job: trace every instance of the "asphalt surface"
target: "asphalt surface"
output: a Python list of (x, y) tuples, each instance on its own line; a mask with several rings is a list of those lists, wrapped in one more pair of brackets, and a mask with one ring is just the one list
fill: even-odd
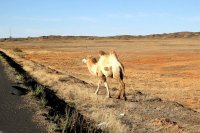
[(29, 109), (23, 108), (21, 108), (24, 103), (21, 96), (19, 95), (24, 94), (17, 91), (19, 90), (16, 90), (16, 86), (12, 86), (12, 82), (8, 79), (6, 74), (4, 71), (4, 65), (3, 67), (1, 60), (0, 62), (0, 133), (43, 133), (47, 132), (46, 130), (41, 127), (38, 126), (36, 122), (35, 124), (32, 120), (33, 112), (32, 113)]

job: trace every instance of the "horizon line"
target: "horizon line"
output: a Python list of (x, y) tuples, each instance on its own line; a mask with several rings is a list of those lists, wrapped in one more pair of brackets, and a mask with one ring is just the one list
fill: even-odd
[(7, 37), (0, 37), (0, 39), (16, 38), (33, 38), (46, 37), (51, 36), (55, 36), (59, 37), (57, 36), (64, 37), (113, 37), (128, 36), (137, 37), (141, 36), (145, 37), (143, 36), (159, 35), (169, 34), (184, 33), (200, 33), (200, 31), (195, 31), (197, 32), (191, 31), (179, 31), (175, 32), (167, 32), (159, 33), (143, 34), (136, 34), (138, 35), (130, 34), (122, 34), (116, 35), (118, 34), (112, 35), (107, 35), (103, 36), (99, 35), (55, 35), (57, 34), (53, 35), (54, 34), (50, 35), (42, 35), (34, 36), (18, 37), (11, 36)]

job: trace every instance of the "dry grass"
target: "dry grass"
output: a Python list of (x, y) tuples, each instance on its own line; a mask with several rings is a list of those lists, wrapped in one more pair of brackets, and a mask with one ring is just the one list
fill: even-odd
[[(116, 119), (115, 114), (121, 114), (117, 110), (115, 111), (112, 109), (107, 108), (106, 105), (114, 104), (113, 103), (113, 101), (105, 98), (104, 96), (98, 96), (94, 95), (94, 89), (88, 88), (87, 87), (80, 84), (73, 84), (73, 80), (68, 83), (64, 83), (58, 79), (61, 79), (66, 78), (66, 74), (53, 74), (50, 72), (50, 68), (48, 68), (44, 66), (36, 64), (34, 62), (27, 60), (25, 60), (15, 55), (10, 51), (11, 52), (6, 52), (12, 57), (14, 57), (14, 59), (22, 64), (24, 69), (28, 72), (41, 83), (49, 86), (56, 92), (58, 96), (65, 99), (65, 101), (69, 101), (75, 103), (75, 106), (82, 112), (84, 112), (84, 115), (88, 116), (92, 116), (89, 118), (96, 120), (100, 123), (102, 122), (106, 122), (106, 127), (110, 126), (108, 130), (114, 132), (119, 131), (121, 132), (126, 131), (126, 126), (122, 124)], [(103, 118), (101, 113), (98, 112), (104, 112), (103, 116)], [(85, 104), (83, 104), (83, 101), (85, 101)]]
[[(115, 99), (106, 99), (104, 93), (101, 89), (99, 96), (94, 95), (94, 87), (89, 87), (78, 83), (73, 85), (73, 81), (68, 81), (64, 82), (61, 80), (66, 78), (68, 74), (73, 75), (89, 83), (95, 84), (97, 80), (89, 74), (87, 68), (82, 64), (81, 59), (87, 55), (92, 55), (97, 56), (97, 50), (116, 50), (119, 55), (119, 59), (124, 63), (126, 76), (125, 82), (127, 87), (126, 91), (129, 95), (133, 90), (141, 90), (152, 95), (158, 96), (162, 98), (178, 102), (195, 110), (200, 111), (200, 50), (199, 39), (172, 39), (170, 40), (148, 39), (118, 40), (112, 39), (105, 39), (103, 40), (64, 40), (47, 42), (39, 41), (33, 42), (25, 41), (9, 43), (11, 42), (4, 43), (3, 48), (11, 51), (5, 51), (18, 62), (22, 64), (23, 68), (27, 71), (40, 82), (45, 85), (51, 86), (52, 89), (61, 97), (68, 101), (75, 103), (77, 108), (87, 116), (89, 116), (93, 119), (98, 120), (99, 123), (106, 122), (106, 126), (108, 126), (110, 131), (114, 132), (119, 131), (119, 132), (128, 131), (128, 126), (120, 121), (119, 120), (120, 114), (125, 112), (133, 106), (128, 103), (124, 105), (120, 102), (116, 103)], [(17, 43), (19, 47), (23, 52), (23, 56), (19, 56), (10, 49)], [(112, 88), (116, 86), (116, 82), (109, 80), (111, 83), (110, 87)], [(50, 69), (55, 69), (62, 73), (56, 73)], [(115, 96), (115, 91), (112, 91), (111, 97)], [(121, 108), (116, 109), (117, 105)]]
[[(148, 39), (118, 40), (108, 39), (102, 40), (69, 40), (45, 42), (41, 41), (31, 42), (16, 42), (24, 52), (25, 59), (34, 61), (38, 63), (43, 64), (50, 67), (61, 71), (65, 73), (71, 74), (76, 76), (91, 83), (95, 83), (96, 81), (88, 72), (87, 68), (82, 64), (81, 59), (87, 55), (92, 55), (97, 56), (96, 52), (99, 50), (116, 50), (125, 66), (126, 75), (127, 77), (126, 82), (129, 87), (135, 89), (144, 90), (149, 93), (168, 99), (177, 101), (183, 104), (196, 110), (200, 110), (200, 97), (200, 91), (199, 89), (200, 85), (199, 81), (200, 69), (200, 48), (198, 39), (172, 39), (170, 40)], [(12, 48), (13, 45), (9, 44), (10, 42), (3, 47)], [(29, 69), (34, 69), (30, 67)]]

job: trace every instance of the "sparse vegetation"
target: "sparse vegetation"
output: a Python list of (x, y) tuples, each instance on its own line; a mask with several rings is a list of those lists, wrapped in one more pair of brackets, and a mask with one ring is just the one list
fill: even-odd
[[(164, 35), (160, 39), (158, 35), (146, 38), (141, 36), (137, 38), (132, 38), (128, 36), (119, 38), (106, 38), (86, 40), (84, 38), (68, 39), (61, 38), (53, 39), (49, 41), (50, 37), (43, 39), (34, 40), (34, 37), (29, 40), (29, 46), (25, 45), (27, 42), (20, 41), (20, 45), (23, 49), (25, 54), (24, 59), (9, 53), (18, 62), (36, 79), (45, 86), (49, 86), (58, 96), (68, 102), (72, 102), (78, 110), (86, 116), (97, 122), (99, 127), (103, 127), (106, 131), (115, 132), (119, 131), (123, 132), (133, 130), (132, 132), (149, 132), (153, 131), (164, 132), (178, 132), (183, 130), (172, 126), (167, 129), (161, 125), (155, 127), (151, 122), (161, 116), (175, 122), (182, 127), (191, 131), (196, 131), (200, 129), (199, 124), (199, 113), (187, 110), (184, 106), (200, 111), (199, 90), (199, 83), (198, 69), (200, 65), (198, 59), (200, 58), (199, 51), (199, 40), (197, 36), (192, 39), (187, 37), (179, 38), (175, 36), (165, 38)], [(105, 97), (105, 89), (100, 89), (100, 94), (98, 98), (94, 94), (97, 81), (93, 77), (88, 74), (87, 69), (81, 62), (82, 58), (89, 54), (96, 56), (98, 51), (106, 49), (114, 49), (119, 53), (119, 57), (125, 65), (125, 82), (127, 89), (127, 102), (118, 101), (113, 97), (118, 90), (112, 87), (117, 85), (112, 80), (110, 85), (112, 98), (108, 100)], [(55, 128), (64, 131), (67, 127), (67, 122), (74, 123), (66, 117), (58, 122), (63, 126)], [(4, 42), (4, 48), (12, 50), (14, 45), (8, 45)], [(67, 77), (63, 80), (59, 80), (61, 77)], [(177, 102), (185, 106), (174, 104)], [(76, 80), (73, 80), (72, 76), (76, 77)], [(39, 49), (42, 44), (43, 49)], [(155, 97), (161, 97), (163, 100)], [(59, 73), (55, 70), (62, 71)], [(56, 115), (52, 117), (58, 117)]]
[(34, 92), (34, 96), (38, 97), (42, 97), (45, 96), (44, 88), (45, 89), (43, 86), (39, 85), (38, 84)]
[(13, 51), (18, 53), (19, 52), (24, 52), (19, 48), (14, 48)]
[[(82, 126), (83, 123), (85, 126), (85, 122), (85, 120), (82, 115), (78, 113), (74, 107), (67, 106), (66, 108), (67, 110), (66, 114), (71, 114), (69, 115), (64, 115), (62, 111), (60, 110), (59, 109), (60, 104), (59, 102), (55, 103), (51, 103), (52, 101), (55, 102), (56, 102), (52, 94), (47, 94), (47, 88), (44, 86), (36, 83), (35, 88), (29, 88), (31, 91), (27, 94), (33, 98), (30, 99), (35, 100), (35, 98), (39, 99), (39, 101), (35, 103), (39, 103), (40, 107), (44, 108), (47, 104), (49, 105), (47, 106), (52, 106), (51, 104), (55, 104), (57, 105), (52, 105), (56, 107), (51, 109), (50, 108), (49, 112), (38, 110), (38, 115), (48, 114), (48, 116), (47, 116), (50, 121), (47, 128), (48, 130), (48, 132), (66, 132), (71, 131), (75, 132), (84, 130), (85, 131), (89, 131), (89, 130), (93, 131), (95, 130), (95, 126), (92, 124), (86, 124), (89, 126), (83, 127)], [(17, 80), (18, 81), (22, 82), (23, 81), (25, 83), (24, 77), (25, 75), (19, 73), (17, 69), (8, 69), (13, 71), (17, 74), (15, 76)], [(47, 99), (46, 95), (47, 95), (51, 95), (52, 99), (51, 100), (48, 104), (48, 97)], [(66, 117), (67, 116), (69, 117)], [(90, 129), (87, 129), (88, 128)]]
[(24, 76), (22, 74), (18, 73), (16, 75), (16, 79), (22, 82), (24, 82)]
[(45, 107), (47, 105), (48, 101), (43, 97), (42, 96), (40, 100), (41, 106)]
[(30, 92), (29, 90), (28, 96), (33, 97), (35, 96), (35, 93), (32, 89)]
[(48, 132), (50, 133), (54, 133), (56, 131), (57, 127), (58, 126), (54, 123), (50, 123), (47, 128)]
[(30, 96), (33, 96), (39, 98), (40, 104), (41, 106), (45, 107), (47, 105), (48, 101), (46, 98), (46, 94), (44, 90), (45, 88), (45, 87), (41, 85), (37, 85), (35, 90), (31, 90), (29, 93)]

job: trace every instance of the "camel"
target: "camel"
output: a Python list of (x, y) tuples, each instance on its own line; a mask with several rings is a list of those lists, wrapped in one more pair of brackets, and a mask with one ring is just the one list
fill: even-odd
[(86, 58), (82, 60), (87, 66), (88, 69), (91, 74), (97, 77), (98, 77), (99, 81), (98, 80), (97, 88), (95, 92), (96, 95), (98, 95), (100, 85), (103, 81), (105, 87), (107, 90), (107, 96), (105, 97), (109, 98), (111, 97), (110, 95), (109, 88), (107, 82), (107, 78), (110, 77), (116, 80), (119, 84), (119, 92), (117, 96), (117, 99), (121, 99), (120, 98), (122, 92), (122, 96), (124, 99), (125, 100), (127, 99), (125, 93), (125, 83), (123, 82), (124, 72), (124, 68), (122, 64), (119, 60), (115, 51), (113, 51), (108, 54), (103, 51), (99, 51), (99, 58), (98, 62), (97, 59), (91, 56), (89, 56)]

